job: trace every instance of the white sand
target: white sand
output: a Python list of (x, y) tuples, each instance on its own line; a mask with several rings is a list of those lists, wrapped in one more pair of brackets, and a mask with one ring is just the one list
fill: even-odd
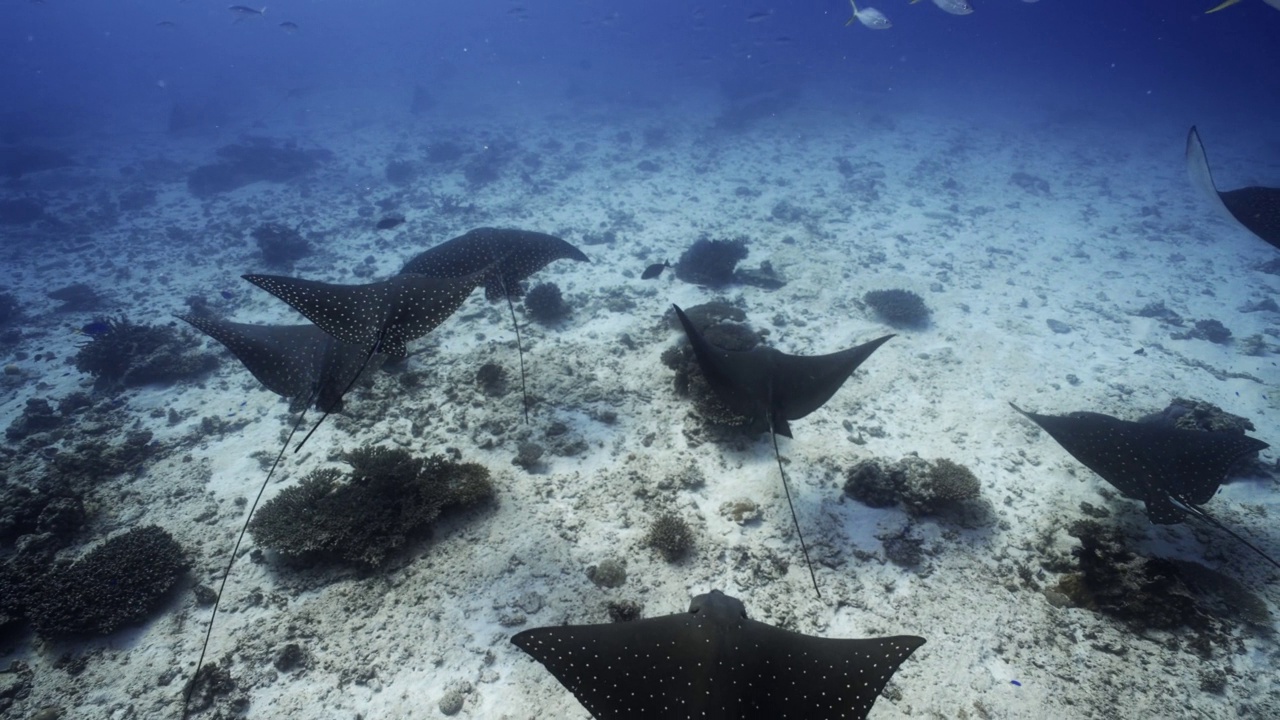
[[(399, 190), (381, 178), (384, 160), (417, 150), (436, 128), (306, 126), (297, 135), (338, 154), (305, 198), (293, 187), (257, 185), (202, 203), (180, 183), (158, 184), (160, 204), (93, 237), (132, 251), (90, 251), (66, 263), (24, 252), (9, 283), (37, 312), (39, 349), (57, 353), (58, 363), (17, 362), (33, 378), (0, 408), (0, 424), (16, 417), (28, 397), (59, 397), (89, 381), (65, 365), (84, 317), (47, 315), (40, 290), (78, 280), (107, 288), (131, 319), (162, 322), (190, 294), (204, 294), (241, 321), (295, 322), (288, 308), (236, 278), (262, 269), (247, 232), (272, 219), (327, 233), (323, 251), (299, 264), (298, 275), (351, 283), (349, 269), (373, 254), (376, 277), (390, 273), (413, 254), (481, 223), (558, 233), (584, 250), (593, 263), (555, 262), (532, 279), (558, 283), (576, 313), (558, 329), (522, 321), (531, 392), (541, 398), (527, 426), (520, 423), (518, 392), (493, 401), (475, 389), (474, 369), (491, 359), (515, 373), (516, 359), (505, 308), (474, 296), (453, 320), (414, 345), (409, 369), (426, 373), (421, 387), (401, 391), (396, 376), (378, 375), (396, 394), (383, 413), (349, 398), (352, 419), (331, 418), (273, 482), (267, 496), (364, 442), (385, 443), (429, 454), (453, 447), (492, 470), (499, 500), (491, 509), (449, 519), (384, 571), (298, 570), (241, 557), (227, 587), (208, 658), (227, 658), (252, 717), (367, 718), (437, 717), (440, 697), (461, 682), (472, 687), (459, 718), (588, 718), (569, 693), (507, 640), (519, 627), (603, 621), (608, 600), (640, 600), (648, 616), (684, 611), (691, 596), (716, 588), (742, 599), (755, 619), (834, 638), (917, 633), (929, 641), (902, 666), (872, 717), (1025, 718), (1204, 717), (1280, 715), (1275, 641), (1240, 628), (1205, 661), (1186, 645), (1191, 633), (1134, 632), (1090, 610), (1055, 608), (1018, 578), (1026, 568), (1046, 587), (1058, 581), (1041, 563), (1069, 561), (1081, 501), (1104, 507), (1152, 553), (1197, 560), (1241, 581), (1275, 605), (1274, 570), (1221, 534), (1183, 525), (1152, 527), (1136, 502), (1103, 500), (1101, 482), (1006, 404), (1052, 414), (1088, 409), (1133, 419), (1185, 395), (1253, 419), (1257, 438), (1279, 443), (1276, 355), (1245, 356), (1239, 339), (1280, 328), (1275, 312), (1239, 313), (1242, 303), (1276, 296), (1280, 279), (1253, 269), (1276, 251), (1198, 205), (1181, 168), (1181, 136), (1147, 131), (1123, 134), (1086, 123), (1014, 127), (976, 117), (946, 121), (910, 108), (878, 121), (840, 122), (815, 102), (794, 119), (708, 142), (714, 109), (692, 108), (665, 148), (641, 150), (642, 133), (659, 117), (546, 115), (520, 125), (473, 128), (478, 136), (515, 138), (526, 153), (553, 138), (565, 143), (526, 184), (513, 174), (468, 198), (484, 215), (427, 237), (417, 229), (432, 219), (427, 192), (464, 192), (459, 172)], [(784, 351), (807, 354), (839, 350), (887, 332), (857, 301), (870, 289), (916, 290), (934, 310), (929, 328), (904, 332), (880, 349), (825, 407), (792, 425), (796, 439), (780, 441), (801, 522), (818, 564), (822, 602), (810, 587), (768, 442), (690, 447), (685, 431), (697, 424), (658, 357), (681, 336), (661, 320), (669, 305), (729, 298)], [(103, 483), (89, 536), (151, 522), (167, 527), (195, 558), (194, 579), (213, 585), (263, 475), (252, 453), (275, 453), (287, 420), (283, 403), (227, 358), (205, 387), (146, 388), (124, 396), (162, 444), (192, 435), (203, 415), (250, 421), (235, 435), (211, 438), (146, 466), (139, 479)], [(175, 717), (181, 688), (199, 652), (207, 617), (185, 586), (146, 627), (79, 646), (25, 639), (3, 650), (35, 668), (34, 687), (14, 718), (56, 705), (73, 717)], [(895, 460), (912, 453), (967, 464), (979, 477), (998, 522), (976, 531), (864, 507), (841, 493), (845, 470), (863, 458)], [(767, 259), (791, 281), (775, 293), (744, 286), (713, 293), (674, 279), (638, 280), (649, 262), (672, 260), (702, 233), (749, 239), (748, 267)], [(1206, 509), (1274, 555), (1280, 552), (1273, 481), (1230, 484)], [(642, 545), (648, 522), (664, 509), (675, 509), (696, 528), (696, 554), (673, 566)], [(1170, 328), (1132, 313), (1154, 300), (1192, 320), (1217, 317), (1234, 332), (1235, 344), (1170, 339)], [(575, 457), (548, 455), (536, 475), (511, 465), (517, 438), (538, 441), (556, 420), (590, 448)], [(914, 571), (885, 562), (878, 538), (910, 523), (925, 540), (928, 559)], [(395, 195), (409, 223), (379, 234), (356, 207)], [(585, 569), (613, 556), (627, 560), (628, 583), (614, 591), (593, 586)], [(721, 504), (739, 497), (763, 504), (763, 520), (743, 527), (720, 515)], [(121, 157), (103, 157), (99, 176), (59, 197), (88, 199), (112, 182)], [(878, 199), (850, 189), (836, 169), (836, 157), (849, 158), (861, 183), (879, 166)], [(277, 651), (291, 641), (306, 649), (307, 669), (281, 675), (271, 665)], [(154, 153), (195, 163), (228, 137)], [(1050, 193), (1037, 197), (1009, 183), (1015, 171), (1046, 179)], [(706, 476), (699, 490), (657, 486), (692, 467)], [(783, 199), (810, 214), (804, 223), (775, 221), (770, 212)], [(53, 667), (64, 652), (90, 655), (79, 676)], [(1227, 672), (1224, 696), (1199, 689), (1205, 670)], [(193, 412), (177, 427), (147, 416), (152, 407)], [(585, 246), (583, 235), (617, 226), (616, 244)], [(486, 420), (506, 428), (495, 448), (481, 450)], [(171, 225), (194, 233), (193, 245), (162, 239)], [(633, 311), (609, 311), (607, 298), (630, 299)], [(1261, 379), (1216, 379), (1205, 367)], [(591, 419), (605, 408), (617, 411), (615, 425)], [(661, 165), (657, 174), (635, 169), (646, 158)], [(1068, 323), (1071, 333), (1054, 334), (1047, 319)], [(628, 148), (614, 142), (622, 129), (635, 138)], [(558, 178), (570, 158), (582, 168)]]

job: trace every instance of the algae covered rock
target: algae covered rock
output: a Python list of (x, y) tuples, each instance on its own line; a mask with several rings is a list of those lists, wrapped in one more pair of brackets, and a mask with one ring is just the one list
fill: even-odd
[(250, 532), (261, 545), (291, 559), (325, 558), (368, 567), (378, 566), (414, 536), (426, 530), (444, 511), (478, 505), (494, 496), (488, 470), (478, 464), (453, 462), (442, 455), (415, 457), (406, 450), (367, 446), (346, 454), (344, 458), (353, 468), (348, 474), (332, 467), (315, 471), (294, 486), (284, 490), (261, 507), (250, 524)]
[(182, 548), (166, 530), (154, 525), (134, 529), (103, 542), (71, 565), (53, 568), (45, 575), (29, 605), (29, 616), (38, 633), (46, 637), (57, 637), (106, 634), (143, 621), (157, 609), (164, 597), (186, 570), (187, 562)]

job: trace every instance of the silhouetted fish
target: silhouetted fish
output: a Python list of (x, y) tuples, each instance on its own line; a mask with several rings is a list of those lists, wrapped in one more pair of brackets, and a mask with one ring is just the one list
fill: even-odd
[(659, 277), (664, 270), (671, 267), (670, 262), (664, 261), (661, 263), (650, 264), (643, 272), (641, 276), (642, 280), (654, 279)]
[(299, 29), (299, 25), (290, 21), (286, 21), (279, 24), (278, 26), (286, 32), (291, 34), (297, 32)]
[(1010, 403), (1015, 410), (1038, 425), (1076, 459), (1116, 488), (1126, 497), (1144, 502), (1147, 516), (1155, 524), (1172, 524), (1194, 517), (1222, 529), (1278, 567), (1279, 563), (1208, 515), (1200, 506), (1211, 499), (1225, 480), (1228, 471), (1240, 460), (1269, 446), (1264, 442), (1242, 434), (1183, 429), (1159, 423), (1127, 421), (1095, 412), (1075, 412), (1059, 416), (1030, 413)]
[[(775, 349), (758, 347), (747, 351), (729, 351), (711, 345), (678, 306), (673, 306), (707, 383), (723, 404), (732, 412), (751, 420), (747, 430), (754, 432), (769, 431), (789, 507), (792, 503), (775, 436), (792, 437), (788, 421), (803, 418), (824, 405), (867, 358), (894, 335), (887, 335), (855, 347), (822, 356), (801, 356), (785, 354)], [(816, 592), (818, 587), (795, 512), (790, 507)]]
[(243, 17), (260, 16), (264, 14), (267, 8), (265, 6), (260, 9), (256, 9), (248, 6), (238, 5), (233, 5), (228, 7), (229, 11), (238, 16)]
[(397, 227), (405, 222), (405, 217), (402, 215), (388, 215), (377, 222), (375, 227), (379, 230), (387, 230)]
[(1226, 191), (1218, 191), (1212, 177), (1204, 148), (1195, 125), (1189, 131), (1186, 144), (1186, 157), (1188, 173), (1193, 185), (1219, 210), (1239, 223), (1258, 237), (1280, 250), (1280, 188), (1253, 186)]
[(751, 720), (865, 718), (895, 671), (926, 640), (912, 635), (869, 639), (829, 639), (800, 634), (748, 619), (743, 602), (717, 591), (694, 597), (688, 612), (622, 623), (534, 628), (514, 635), (512, 642), (541, 663), (598, 720), (709, 718)]

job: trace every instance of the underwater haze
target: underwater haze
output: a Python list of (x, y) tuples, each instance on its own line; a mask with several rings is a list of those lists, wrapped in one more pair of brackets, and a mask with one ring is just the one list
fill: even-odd
[(463, 718), (502, 720), (657, 718), (1279, 718), (1280, 514), (1280, 0), (901, 0), (797, 2), (280, 0), (265, 7), (207, 0), (11, 0), (0, 23), (0, 717), (26, 718)]

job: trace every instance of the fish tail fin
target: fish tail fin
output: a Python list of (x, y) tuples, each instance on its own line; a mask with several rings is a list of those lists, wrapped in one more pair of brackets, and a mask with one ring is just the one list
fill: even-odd
[(1225, 1), (1211, 9), (1206, 11), (1205, 14), (1209, 14), (1217, 12), (1233, 5), (1237, 4), (1241, 0), (1225, 0)]
[(851, 25), (857, 20), (857, 16), (858, 10), (854, 1), (855, 0), (849, 0), (853, 10), (853, 14), (850, 18), (846, 23), (846, 27)]

